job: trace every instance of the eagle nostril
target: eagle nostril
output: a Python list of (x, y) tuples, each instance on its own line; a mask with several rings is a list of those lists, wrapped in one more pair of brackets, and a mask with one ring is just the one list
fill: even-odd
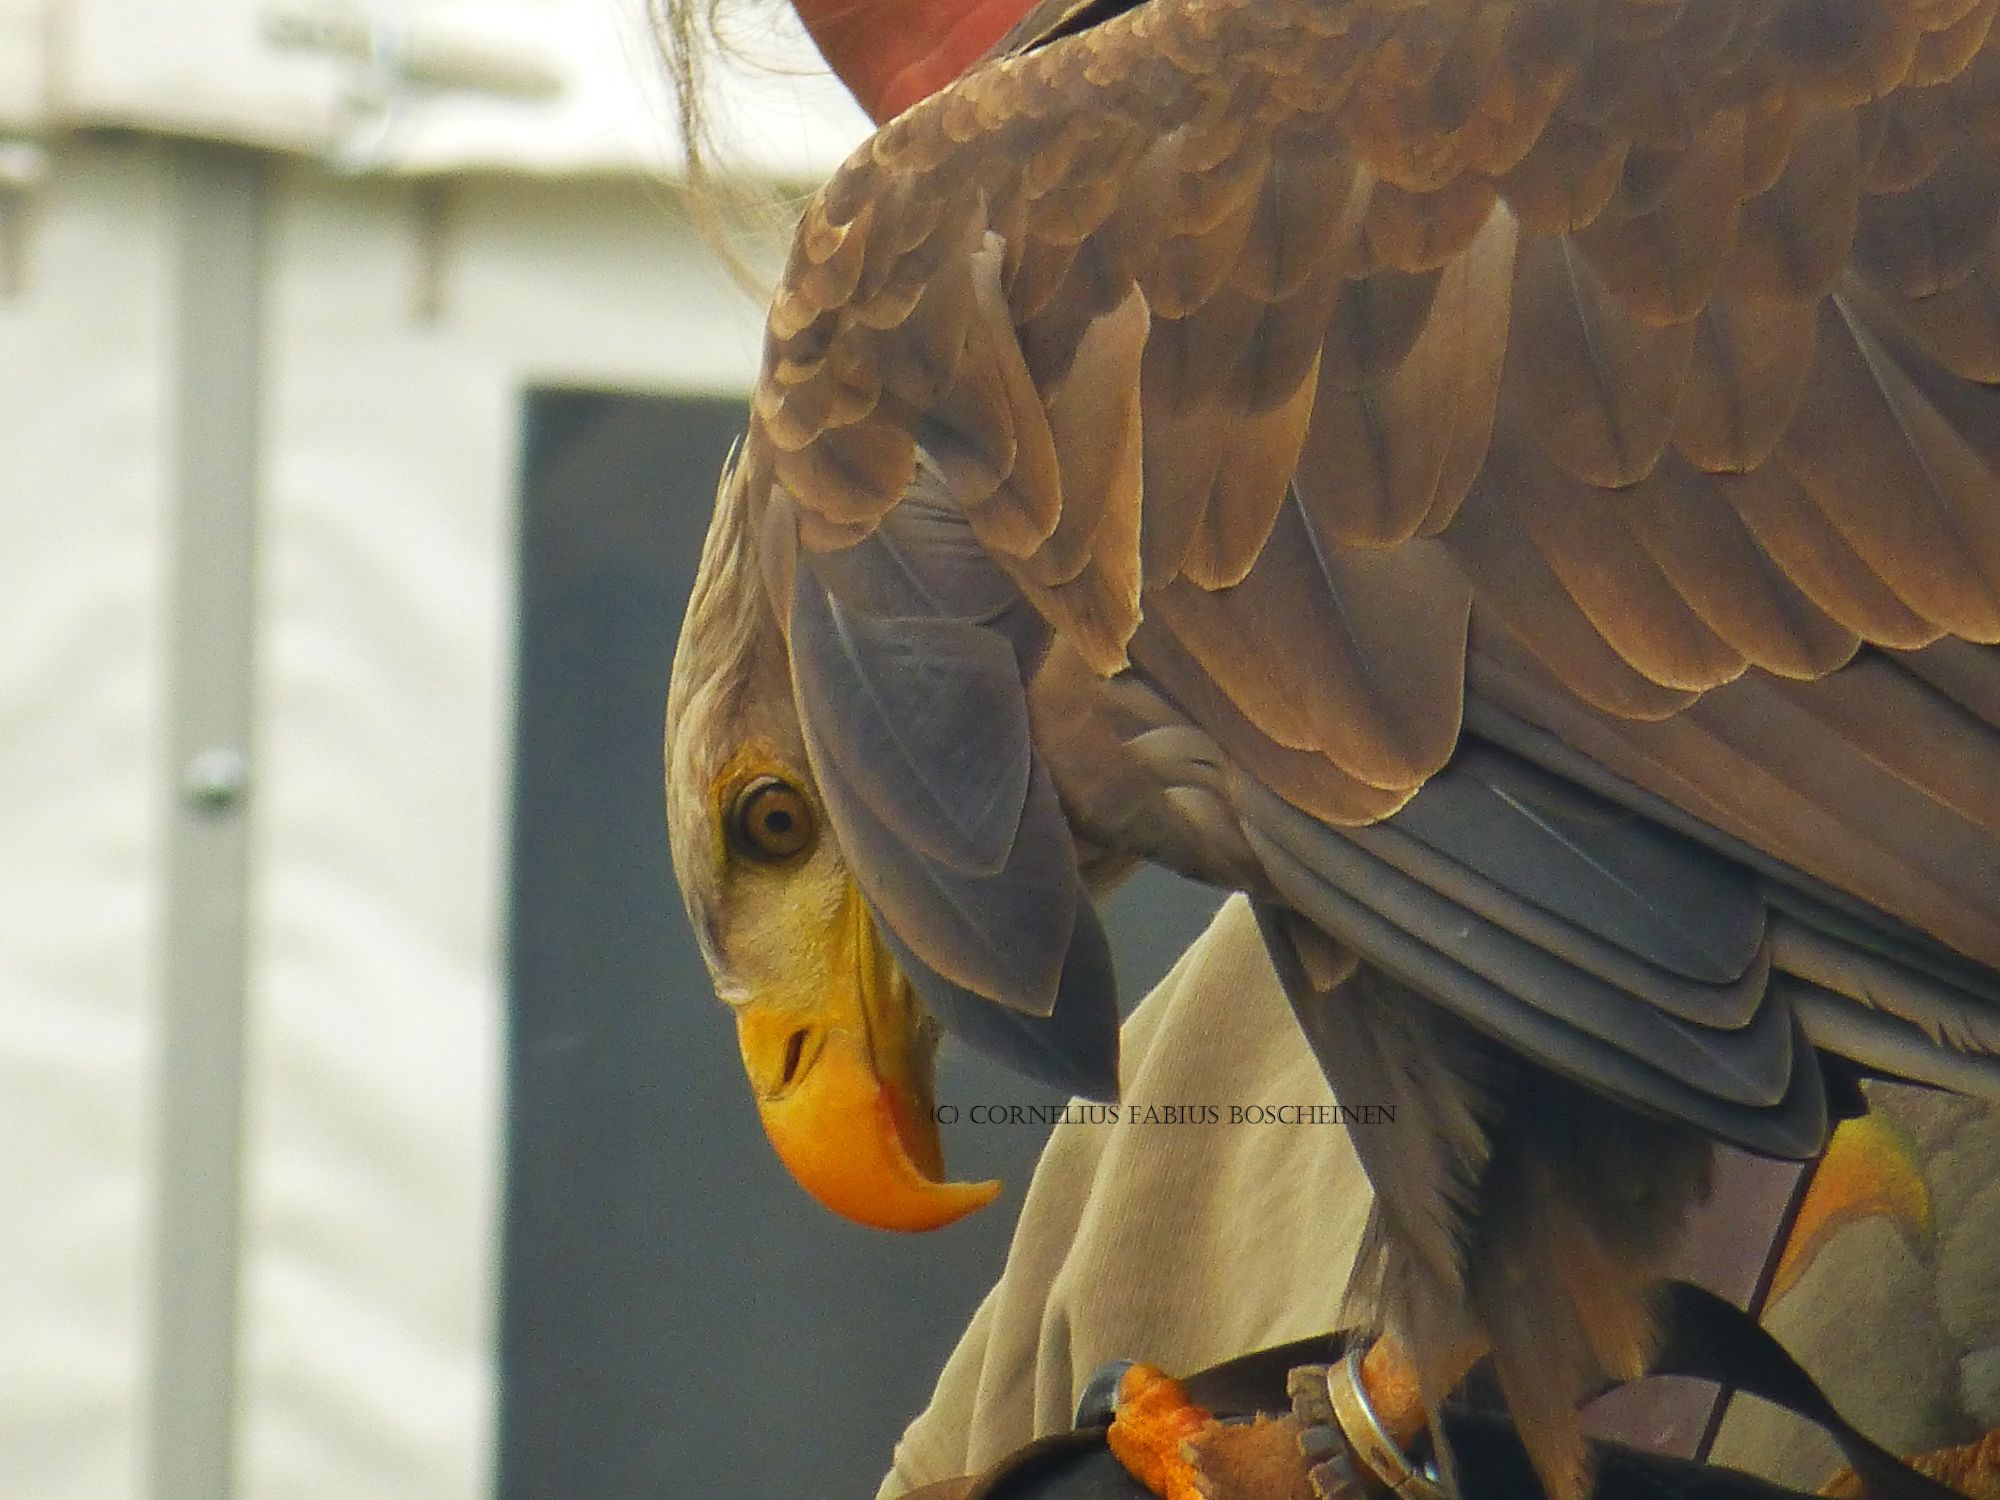
[(792, 1032), (786, 1042), (780, 1082), (780, 1088), (789, 1086), (797, 1075), (808, 1037), (808, 1031), (802, 1029)]

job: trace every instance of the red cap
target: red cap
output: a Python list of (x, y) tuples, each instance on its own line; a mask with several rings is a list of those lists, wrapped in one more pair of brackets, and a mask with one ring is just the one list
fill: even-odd
[(881, 123), (947, 84), (979, 58), (1027, 12), (1033, 0), (794, 0), (797, 11), (825, 59), (873, 119)]

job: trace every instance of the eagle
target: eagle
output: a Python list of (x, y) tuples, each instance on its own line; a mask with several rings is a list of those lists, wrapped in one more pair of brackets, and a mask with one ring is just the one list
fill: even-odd
[(879, 128), (806, 205), (772, 303), (747, 433), (724, 471), (668, 693), (665, 791), (676, 875), (772, 1143), (799, 1183), (840, 1214), (895, 1230), (935, 1228), (989, 1202), (998, 1186), (948, 1180), (933, 1119), (931, 1063), (940, 1029), (1078, 1095), (1116, 1095), (1117, 985), (1094, 901), (1141, 861), (1252, 897), (1277, 971), (1337, 1098), (1395, 1105), (1396, 1127), (1356, 1133), (1377, 1202), (1349, 1304), (1433, 1402), (1485, 1355), (1549, 1491), (1564, 1500), (1585, 1485), (1577, 1400), (1644, 1367), (1655, 1340), (1652, 1291), (1708, 1189), (1716, 1145), (1811, 1161), (1874, 1076), (2000, 1099), (2000, 47), (1995, 0), (1075, 0), (1042, 5), (962, 72), (872, 58)]

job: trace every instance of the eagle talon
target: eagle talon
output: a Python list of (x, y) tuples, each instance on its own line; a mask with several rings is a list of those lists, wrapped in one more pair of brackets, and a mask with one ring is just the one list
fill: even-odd
[(1121, 1383), (1134, 1362), (1122, 1359), (1117, 1359), (1101, 1364), (1084, 1386), (1078, 1398), (1073, 1423), (1076, 1429), (1110, 1425), (1116, 1419)]
[[(2000, 1495), (2000, 1426), (1974, 1442), (1913, 1455), (1906, 1460), (1916, 1470), (1974, 1500), (1993, 1500)], [(1866, 1489), (1851, 1467), (1843, 1467), (1824, 1484), (1818, 1493), (1832, 1500), (1864, 1500)]]
[(1111, 1450), (1128, 1472), (1162, 1500), (1204, 1500), (1198, 1468), (1184, 1449), (1189, 1440), (1219, 1424), (1211, 1413), (1191, 1401), (1181, 1383), (1154, 1367), (1136, 1362), (1125, 1369), (1117, 1378), (1112, 1420), (1106, 1436)]
[(1355, 1467), (1347, 1455), (1339, 1454), (1316, 1465), (1309, 1471), (1308, 1480), (1316, 1500), (1363, 1500), (1375, 1493), (1358, 1478)]

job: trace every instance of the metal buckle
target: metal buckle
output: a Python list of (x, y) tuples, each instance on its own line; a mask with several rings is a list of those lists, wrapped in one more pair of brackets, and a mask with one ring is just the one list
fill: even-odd
[(1326, 1389), (1334, 1417), (1355, 1461), (1401, 1500), (1447, 1500), (1446, 1492), (1433, 1476), (1416, 1466), (1384, 1429), (1366, 1394), (1361, 1374), (1366, 1345), (1355, 1345), (1338, 1365), (1326, 1370)]

